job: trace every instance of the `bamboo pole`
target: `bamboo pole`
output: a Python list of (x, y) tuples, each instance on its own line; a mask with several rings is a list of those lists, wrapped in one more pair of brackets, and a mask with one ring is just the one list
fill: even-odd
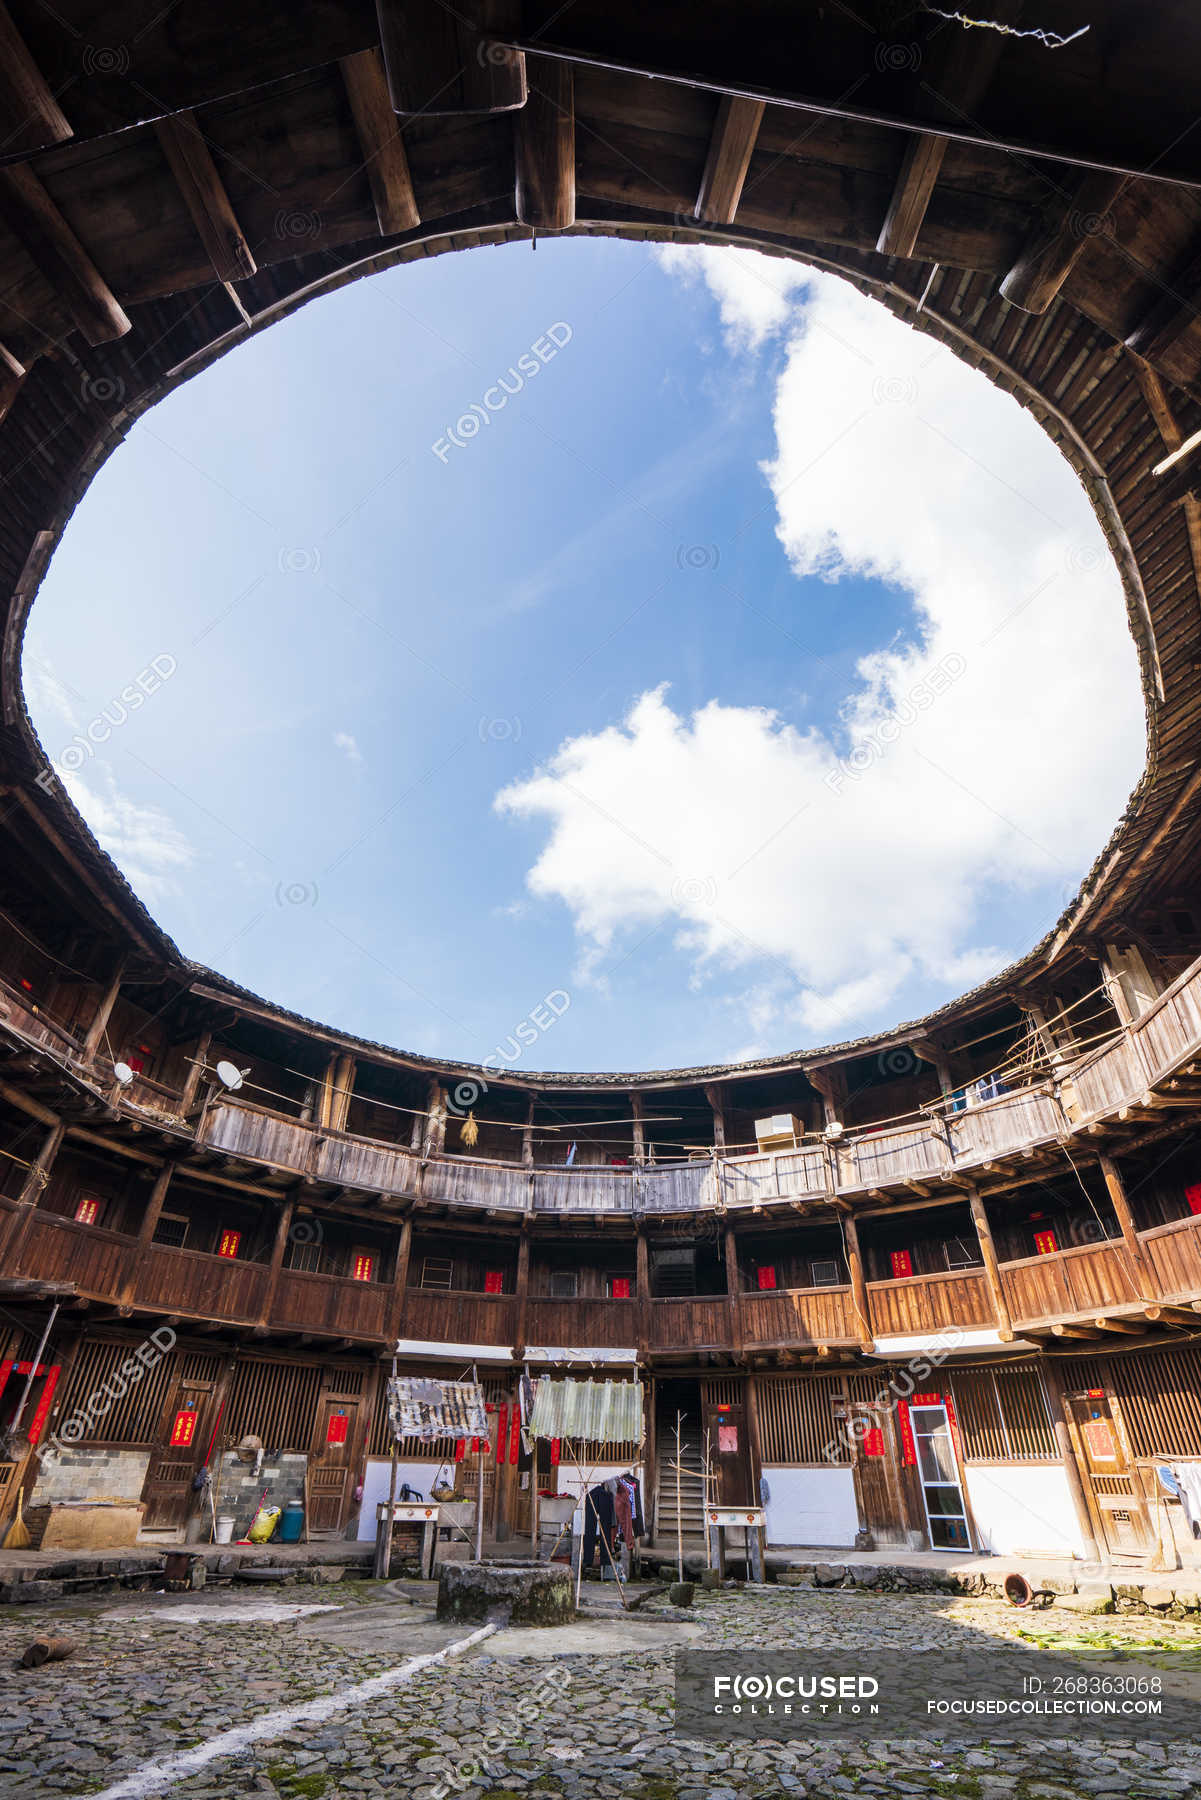
[(678, 1581), (683, 1584), (684, 1578), (682, 1516), (682, 1432), (683, 1414), (678, 1411), (675, 1429), (676, 1456), (677, 1546), (677, 1559)]

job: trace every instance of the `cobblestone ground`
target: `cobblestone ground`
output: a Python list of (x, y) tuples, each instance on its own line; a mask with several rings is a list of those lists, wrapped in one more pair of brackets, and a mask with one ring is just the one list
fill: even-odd
[[(885, 1747), (699, 1743), (673, 1737), (673, 1647), (663, 1645), (551, 1660), (496, 1655), (493, 1640), (360, 1708), (289, 1732), (172, 1785), (157, 1782), (145, 1792), (184, 1800), (252, 1796), (323, 1800), (392, 1795), (424, 1800), (737, 1800), (852, 1794), (1065, 1800), (1073, 1796), (1201, 1796), (1201, 1738), (1168, 1746), (1119, 1741), (1098, 1750), (1077, 1744), (1004, 1741), (970, 1748), (948, 1736)], [(399, 1598), (391, 1611), (369, 1583), (274, 1591), (272, 1601), (336, 1603), (340, 1611), (281, 1621), (191, 1622), (171, 1597), (120, 1595), (86, 1605), (0, 1609), (0, 1664), (5, 1670), (0, 1724), (0, 1793), (26, 1800), (99, 1792), (146, 1765), (260, 1716), (363, 1681), (442, 1641), (425, 1612)], [(1201, 1627), (1143, 1616), (1091, 1619), (1019, 1614), (997, 1602), (925, 1596), (884, 1596), (784, 1588), (697, 1594), (695, 1647), (947, 1650), (1029, 1629), (1157, 1641), (1201, 1665)], [(33, 1635), (69, 1634), (80, 1647), (72, 1660), (21, 1671), (15, 1661)], [(191, 1608), (217, 1606), (224, 1617), (263, 1603), (263, 1594), (233, 1590), (182, 1597)], [(553, 1681), (561, 1683), (557, 1702), (522, 1724), (517, 1709)], [(469, 1773), (490, 1727), (504, 1746), (490, 1749), (487, 1769)]]

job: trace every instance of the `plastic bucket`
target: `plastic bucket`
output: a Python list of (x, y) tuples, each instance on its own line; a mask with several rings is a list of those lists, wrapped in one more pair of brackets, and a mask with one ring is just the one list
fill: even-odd
[(219, 1515), (216, 1520), (214, 1541), (219, 1544), (229, 1544), (232, 1540), (235, 1523), (234, 1515)]
[(300, 1501), (292, 1500), (285, 1505), (276, 1541), (288, 1543), (296, 1543), (300, 1541), (304, 1515), (304, 1507)]

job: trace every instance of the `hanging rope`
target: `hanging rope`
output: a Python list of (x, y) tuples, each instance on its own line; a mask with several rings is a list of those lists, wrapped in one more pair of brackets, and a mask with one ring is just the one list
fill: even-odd
[(1057, 49), (1066, 46), (1084, 35), (1092, 27), (1086, 24), (1066, 36), (1057, 32), (1040, 28), (1018, 28), (1000, 21), (973, 18), (958, 11), (946, 11), (929, 4), (927, 0), (919, 0), (922, 10), (929, 14), (950, 22), (956, 22), (967, 28), (975, 28), (991, 30), (1013, 38), (1036, 40), (1049, 49)]

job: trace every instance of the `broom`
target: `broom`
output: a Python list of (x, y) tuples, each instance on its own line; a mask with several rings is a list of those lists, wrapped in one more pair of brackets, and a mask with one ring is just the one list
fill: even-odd
[(17, 1516), (4, 1539), (4, 1548), (11, 1550), (30, 1548), (32, 1542), (31, 1535), (23, 1520), (23, 1491), (18, 1488), (17, 1509)]

